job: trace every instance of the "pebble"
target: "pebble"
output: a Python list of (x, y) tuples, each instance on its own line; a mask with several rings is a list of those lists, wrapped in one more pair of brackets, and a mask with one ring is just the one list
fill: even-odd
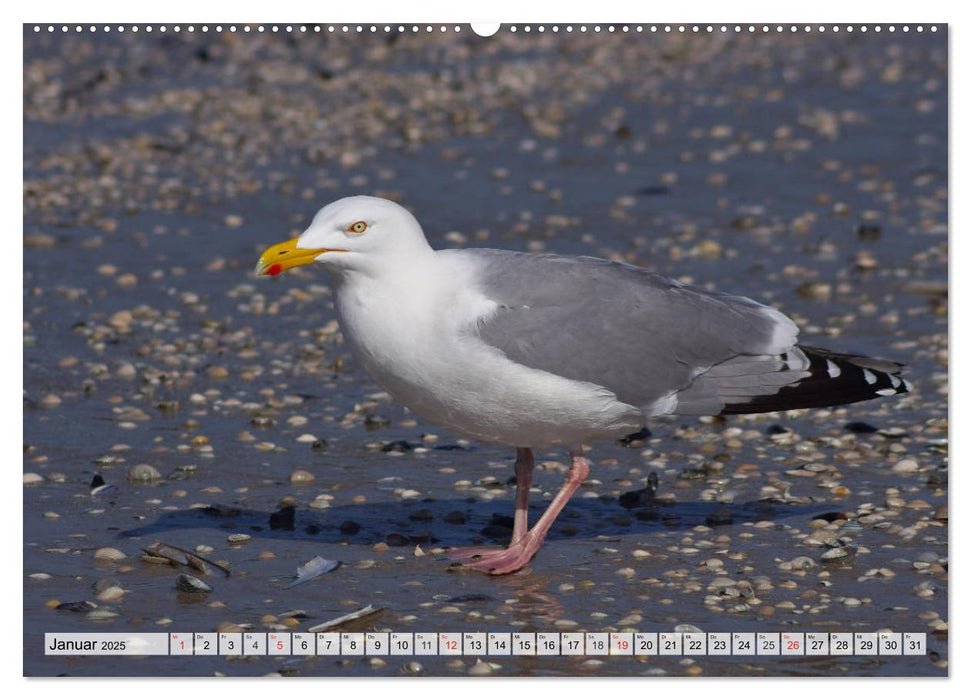
[(111, 561), (119, 561), (124, 559), (128, 556), (116, 548), (108, 547), (97, 549), (93, 556), (94, 560)]
[(130, 468), (127, 473), (127, 478), (129, 482), (153, 482), (161, 479), (161, 473), (154, 466), (147, 464), (138, 464)]
[(314, 482), (316, 478), (313, 474), (308, 471), (299, 469), (293, 471), (290, 475), (289, 479), (290, 483), (298, 484), (302, 484)]
[(227, 368), (219, 365), (215, 365), (210, 367), (206, 370), (206, 374), (210, 379), (219, 380), (225, 379), (229, 376), (229, 372)]
[(790, 564), (791, 570), (802, 571), (810, 570), (815, 567), (816, 563), (808, 556), (800, 556), (791, 560)]
[(224, 621), (216, 624), (214, 631), (218, 633), (241, 633), (246, 631), (244, 627), (234, 622)]
[(110, 586), (97, 593), (97, 600), (104, 602), (114, 602), (120, 600), (125, 595), (125, 591), (119, 586)]
[(902, 473), (912, 473), (919, 470), (919, 465), (917, 461), (911, 458), (905, 458), (900, 460), (899, 460), (893, 465), (892, 470), (893, 472)]
[(22, 481), (23, 485), (31, 485), (44, 482), (45, 481), (44, 477), (36, 473), (32, 472), (28, 472), (23, 474)]
[(63, 401), (57, 394), (47, 394), (39, 400), (38, 404), (41, 408), (52, 409), (59, 407)]
[(473, 676), (485, 676), (492, 675), (493, 669), (491, 665), (485, 661), (477, 660), (468, 670), (468, 675)]
[(85, 615), (86, 619), (95, 621), (102, 620), (107, 620), (115, 618), (119, 616), (119, 613), (106, 608), (98, 608), (100, 609), (93, 610)]
[(833, 290), (832, 285), (822, 282), (807, 282), (800, 285), (796, 288), (796, 293), (803, 298), (813, 300), (827, 300), (831, 298)]
[(30, 233), (23, 236), (23, 246), (27, 248), (47, 249), (55, 247), (56, 241), (53, 235), (42, 233)]
[(333, 497), (328, 494), (320, 494), (310, 503), (308, 507), (319, 510), (327, 509), (331, 507), (331, 501)]
[(424, 667), (419, 661), (411, 660), (402, 665), (400, 669), (402, 673), (409, 675), (419, 675), (424, 673)]

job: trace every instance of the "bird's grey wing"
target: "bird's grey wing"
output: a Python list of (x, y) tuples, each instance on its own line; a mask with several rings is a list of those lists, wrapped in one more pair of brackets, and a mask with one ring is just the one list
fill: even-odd
[(447, 252), (462, 257), (466, 268), (474, 270), (475, 283), (485, 295), (499, 305), (495, 312), (480, 319), (476, 331), (481, 339), (519, 364), (610, 389), (624, 402), (640, 407), (646, 415), (675, 414), (717, 414), (736, 399), (776, 392), (783, 386), (806, 376), (809, 360), (794, 346), (798, 329), (784, 314), (746, 298), (708, 293), (629, 265), (593, 258), (527, 254), (479, 249)]

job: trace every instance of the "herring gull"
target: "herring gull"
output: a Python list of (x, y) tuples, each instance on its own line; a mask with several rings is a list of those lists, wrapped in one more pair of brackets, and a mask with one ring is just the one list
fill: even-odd
[[(797, 344), (798, 327), (780, 311), (743, 297), (706, 292), (633, 266), (595, 258), (484, 249), (433, 250), (416, 219), (401, 205), (379, 198), (355, 195), (322, 207), (301, 236), (266, 249), (258, 261), (257, 274), (273, 276), (295, 266), (318, 262), (331, 274), (340, 328), (355, 358), (395, 399), (429, 421), (478, 440), (517, 448), (514, 530), (507, 548), (460, 548), (448, 553), (468, 567), (491, 574), (508, 574), (525, 566), (539, 549), (557, 516), (590, 472), (581, 447), (592, 440), (623, 437), (643, 429), (646, 419), (657, 416), (741, 414), (838, 405), (909, 392), (910, 386), (896, 363)], [(535, 447), (563, 446), (572, 460), (565, 482), (537, 523), (529, 527), (527, 510)]]

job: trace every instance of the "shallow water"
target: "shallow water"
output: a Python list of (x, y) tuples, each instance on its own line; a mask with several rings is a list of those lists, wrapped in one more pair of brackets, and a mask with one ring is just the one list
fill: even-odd
[[(947, 474), (947, 298), (947, 198), (947, 34), (762, 37), (589, 36), (409, 37), (152, 36), (39, 36), (25, 32), (24, 471), (44, 478), (24, 487), (24, 673), (31, 675), (397, 675), (402, 662), (318, 658), (70, 659), (40, 654), (44, 631), (209, 632), (228, 622), (261, 631), (290, 623), (297, 632), (371, 603), (385, 610), (349, 629), (392, 631), (670, 631), (684, 623), (709, 631), (927, 631), (928, 657), (753, 659), (646, 657), (497, 659), (496, 675), (942, 675), (947, 673)], [(261, 248), (300, 231), (320, 205), (354, 192), (393, 195), (416, 214), (434, 246), (482, 246), (616, 257), (695, 283), (773, 304), (800, 322), (805, 343), (904, 361), (916, 391), (902, 399), (784, 415), (656, 421), (645, 445), (592, 445), (592, 473), (528, 569), (500, 579), (450, 569), (442, 547), (504, 541), (512, 504), (512, 449), (463, 441), (396, 406), (356, 365), (339, 341), (326, 275), (305, 269), (267, 281), (251, 277)], [(202, 598), (175, 590), (176, 569), (138, 559), (156, 539), (229, 563), (233, 575), (204, 577), (215, 590)], [(106, 621), (52, 608), (56, 602), (95, 600), (93, 583), (116, 578), (126, 594), (99, 607), (118, 614)], [(560, 485), (566, 454), (542, 452), (531, 503), (534, 519)], [(317, 580), (283, 591), (298, 567), (318, 554), (345, 565)], [(822, 564), (820, 540), (839, 536), (858, 550), (847, 564)], [(465, 675), (477, 659), (421, 658), (428, 675)], [(623, 506), (653, 471), (659, 476), (659, 501)], [(162, 475), (154, 484), (130, 483), (128, 468), (149, 463)], [(288, 503), (297, 507), (292, 529), (271, 529), (270, 516)], [(815, 530), (820, 515), (839, 512), (861, 526)], [(92, 498), (88, 486), (97, 471), (118, 490)], [(112, 564), (92, 559), (100, 547), (116, 547), (128, 557)], [(801, 555), (816, 563), (804, 572), (779, 568)], [(719, 577), (751, 585), (752, 596), (735, 595)], [(862, 421), (885, 432), (852, 434), (844, 425)], [(327, 441), (324, 451), (296, 439), (306, 433)], [(289, 482), (298, 468), (316, 477), (309, 485)], [(409, 443), (404, 453), (381, 451), (395, 440)], [(243, 546), (227, 542), (233, 532), (252, 535)]]

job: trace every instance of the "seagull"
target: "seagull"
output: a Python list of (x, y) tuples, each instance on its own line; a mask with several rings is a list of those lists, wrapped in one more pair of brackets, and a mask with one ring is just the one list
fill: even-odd
[[(537, 553), (558, 515), (590, 473), (582, 446), (594, 440), (622, 437), (643, 429), (648, 418), (670, 415), (689, 416), (744, 414), (839, 405), (910, 392), (898, 363), (797, 344), (798, 326), (780, 311), (744, 297), (704, 291), (631, 265), (595, 258), (484, 249), (432, 249), (415, 217), (401, 205), (382, 198), (354, 195), (322, 207), (302, 235), (266, 249), (255, 268), (258, 275), (275, 276), (290, 268), (317, 263), (330, 273), (342, 338), (359, 364), (393, 397), (426, 420), (480, 441), (516, 448), (514, 528), (508, 548), (450, 548), (455, 564), (496, 576), (522, 569)], [(542, 516), (530, 528), (527, 509), (534, 463), (533, 448), (567, 448), (571, 462), (565, 481)]]

